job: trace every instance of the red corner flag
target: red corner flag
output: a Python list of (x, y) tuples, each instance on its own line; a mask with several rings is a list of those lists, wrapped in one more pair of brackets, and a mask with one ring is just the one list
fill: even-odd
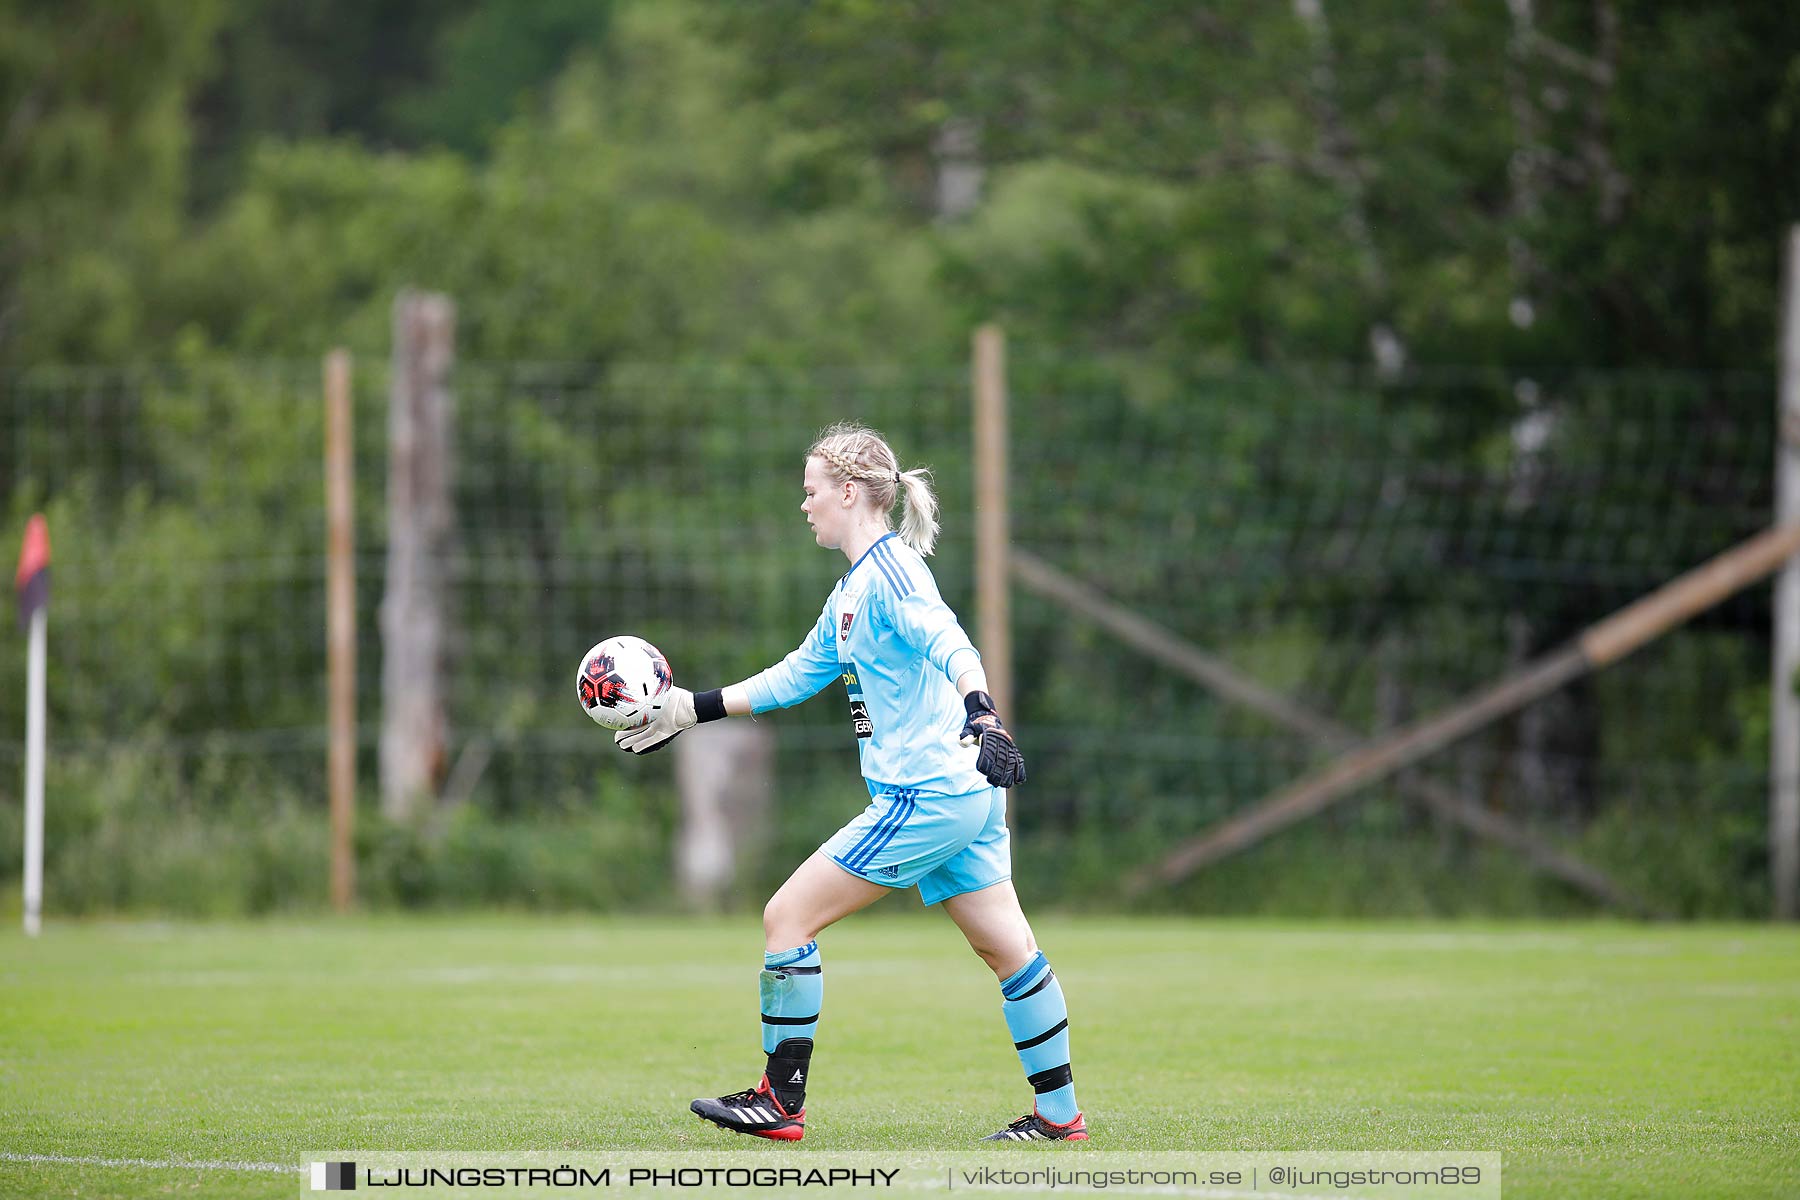
[(41, 513), (32, 515), (27, 524), (15, 580), (19, 601), (19, 620), (21, 629), (28, 628), (34, 613), (47, 606), (49, 589), (50, 546), (46, 520)]

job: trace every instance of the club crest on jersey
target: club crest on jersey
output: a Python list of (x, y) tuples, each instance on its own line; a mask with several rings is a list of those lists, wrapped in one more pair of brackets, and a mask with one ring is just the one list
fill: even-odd
[(840, 633), (840, 641), (847, 641), (847, 640), (855, 614), (854, 612), (846, 612), (842, 615)]

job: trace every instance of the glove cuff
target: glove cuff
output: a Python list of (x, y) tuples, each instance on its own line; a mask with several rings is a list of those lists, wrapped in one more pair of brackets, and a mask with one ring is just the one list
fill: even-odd
[(993, 701), (989, 694), (981, 690), (972, 690), (963, 696), (967, 716), (972, 717), (984, 713), (998, 714)]
[(724, 718), (727, 714), (723, 698), (723, 688), (694, 693), (693, 700), (696, 719), (697, 723), (704, 723)]

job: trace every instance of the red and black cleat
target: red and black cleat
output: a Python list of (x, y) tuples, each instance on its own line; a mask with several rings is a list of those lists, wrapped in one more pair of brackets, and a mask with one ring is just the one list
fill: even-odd
[(1016, 1120), (1005, 1128), (980, 1140), (1007, 1141), (1061, 1140), (1082, 1141), (1089, 1139), (1083, 1115), (1079, 1113), (1067, 1124), (1058, 1125), (1043, 1118), (1035, 1111)]
[(804, 1108), (790, 1115), (781, 1105), (764, 1076), (755, 1088), (715, 1099), (705, 1098), (694, 1100), (689, 1107), (696, 1115), (730, 1131), (775, 1140), (799, 1141), (804, 1133)]

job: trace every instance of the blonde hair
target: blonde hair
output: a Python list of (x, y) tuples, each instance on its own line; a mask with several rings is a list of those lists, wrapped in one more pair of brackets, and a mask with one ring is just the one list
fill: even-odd
[(904, 487), (904, 508), (899, 534), (903, 541), (921, 555), (931, 555), (939, 530), (938, 503), (931, 487), (931, 472), (924, 466), (901, 472), (896, 455), (879, 432), (855, 423), (842, 422), (825, 429), (807, 452), (807, 458), (821, 458), (832, 477), (841, 482), (854, 481), (861, 485), (880, 512), (889, 513)]

